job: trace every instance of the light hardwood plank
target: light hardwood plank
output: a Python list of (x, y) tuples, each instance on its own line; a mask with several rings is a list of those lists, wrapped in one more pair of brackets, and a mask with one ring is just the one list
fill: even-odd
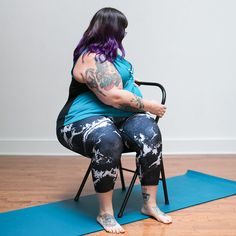
[[(81, 180), (90, 161), (86, 158), (80, 157), (28, 157), (0, 156), (0, 212), (4, 212), (17, 209), (73, 198), (77, 191)], [(164, 225), (151, 219), (135, 222), (124, 226), (126, 233), (122, 235), (133, 235), (137, 236), (141, 235), (180, 236), (236, 236), (236, 196), (230, 197), (170, 213), (173, 218), (173, 223), (170, 225)], [(191, 169), (229, 179), (236, 180), (236, 155), (200, 155), (180, 156), (165, 156), (164, 160), (166, 176), (169, 177), (185, 173), (187, 169)], [(123, 162), (125, 166), (134, 168), (134, 157), (123, 156)], [(94, 193), (91, 177), (87, 183), (84, 190), (83, 195)], [(89, 235), (93, 236), (98, 236), (109, 235), (105, 232), (101, 231)], [(125, 178), (128, 184), (132, 175), (125, 172)], [(120, 182), (118, 178), (116, 188), (120, 188)]]

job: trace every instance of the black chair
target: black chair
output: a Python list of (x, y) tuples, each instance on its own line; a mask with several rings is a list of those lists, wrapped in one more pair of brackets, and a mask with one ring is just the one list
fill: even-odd
[[(126, 190), (123, 172), (123, 170), (126, 171), (134, 173), (133, 177), (129, 186), (126, 194), (120, 209), (118, 215), (119, 218), (123, 216), (123, 213), (131, 193), (138, 175), (138, 169), (134, 170), (129, 169), (122, 167), (122, 164), (120, 160), (119, 168), (122, 187), (123, 192), (124, 191)], [(163, 161), (161, 157), (160, 168), (160, 180), (162, 181), (164, 196), (165, 200), (165, 204), (169, 204), (167, 187), (166, 182), (164, 167)], [(148, 86), (154, 86), (158, 87), (161, 91), (162, 96), (161, 100), (161, 104), (165, 105), (166, 97), (166, 92), (164, 88), (161, 84), (153, 82), (148, 82), (136, 81), (136, 82), (139, 86), (143, 85)], [(88, 177), (92, 167), (91, 166), (91, 162), (90, 164), (83, 179), (79, 189), (74, 199), (74, 201), (78, 201), (81, 193), (83, 189)], [(132, 150), (125, 149), (123, 152), (124, 153), (134, 152)], [(158, 115), (155, 119), (156, 123), (158, 123), (159, 118)]]

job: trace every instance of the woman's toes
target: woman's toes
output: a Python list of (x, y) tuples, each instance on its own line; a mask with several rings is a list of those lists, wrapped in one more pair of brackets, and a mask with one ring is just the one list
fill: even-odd
[(157, 215), (157, 218), (159, 218), (161, 222), (166, 223), (171, 223), (172, 222), (172, 218), (169, 216), (163, 213), (164, 214)]
[(123, 233), (126, 231), (121, 227), (120, 228), (120, 232)]
[(118, 233), (118, 231), (117, 227), (113, 227), (112, 232), (114, 233)]
[(124, 230), (119, 224), (116, 228), (116, 233), (124, 233)]
[(103, 228), (108, 232), (115, 233), (123, 233), (124, 231), (124, 230), (118, 223), (115, 219), (114, 216), (111, 215), (107, 213), (106, 213), (102, 215), (99, 215), (97, 218), (98, 223), (100, 223)]
[(167, 223), (167, 224), (172, 222), (172, 218), (171, 217), (167, 215), (163, 212), (156, 206), (157, 207), (146, 206), (141, 209), (141, 212), (145, 214), (153, 217), (157, 220), (163, 223)]
[(104, 227), (105, 231), (112, 233), (112, 231), (110, 227)]
[(119, 227), (116, 228), (116, 233), (120, 233), (121, 232)]
[(167, 217), (167, 221), (170, 222), (172, 222), (172, 218), (168, 215), (164, 215)]
[(120, 233), (124, 233), (125, 231), (121, 226), (120, 229)]
[(112, 226), (111, 231), (112, 233), (116, 233), (116, 229), (113, 227)]

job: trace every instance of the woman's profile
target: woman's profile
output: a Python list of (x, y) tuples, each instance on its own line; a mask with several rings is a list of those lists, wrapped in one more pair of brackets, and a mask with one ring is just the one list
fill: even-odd
[(136, 163), (139, 170), (139, 177), (142, 189), (143, 203), (139, 210), (144, 214), (149, 215), (163, 223), (171, 223), (172, 219), (158, 208), (156, 200), (157, 189), (160, 173), (160, 162), (162, 155), (162, 145), (161, 132), (155, 121), (149, 114), (153, 114), (162, 117), (166, 111), (166, 107), (160, 103), (143, 98), (141, 92), (135, 83), (132, 64), (125, 59), (125, 51), (122, 45), (122, 41), (126, 34), (128, 22), (124, 14), (117, 9), (106, 7), (96, 12), (82, 38), (74, 51), (72, 78), (69, 90), (69, 97), (59, 113), (57, 120), (57, 138), (64, 147), (91, 159), (93, 183), (99, 202), (97, 220), (107, 232), (120, 233), (125, 232), (114, 216), (112, 201), (112, 195), (118, 172), (118, 165), (125, 146), (136, 152)]

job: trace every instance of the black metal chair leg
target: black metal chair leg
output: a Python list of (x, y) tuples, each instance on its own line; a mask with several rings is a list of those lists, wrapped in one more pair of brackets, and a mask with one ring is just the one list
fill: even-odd
[(122, 187), (123, 192), (125, 190), (126, 190), (124, 178), (122, 167), (121, 160), (119, 166), (120, 176)]
[(164, 194), (165, 200), (165, 204), (168, 205), (169, 203), (168, 194), (166, 182), (165, 173), (164, 168), (163, 161), (161, 158), (161, 164), (160, 162), (161, 166), (161, 171), (162, 181)]
[(126, 194), (123, 202), (119, 212), (118, 215), (118, 216), (120, 219), (123, 215), (123, 213), (129, 198), (134, 185), (137, 178), (138, 173), (138, 169), (137, 168), (132, 179), (130, 185)]
[(83, 189), (89, 175), (91, 170), (91, 162), (90, 164), (85, 175), (78, 191), (74, 199), (74, 201), (78, 201), (78, 200)]

